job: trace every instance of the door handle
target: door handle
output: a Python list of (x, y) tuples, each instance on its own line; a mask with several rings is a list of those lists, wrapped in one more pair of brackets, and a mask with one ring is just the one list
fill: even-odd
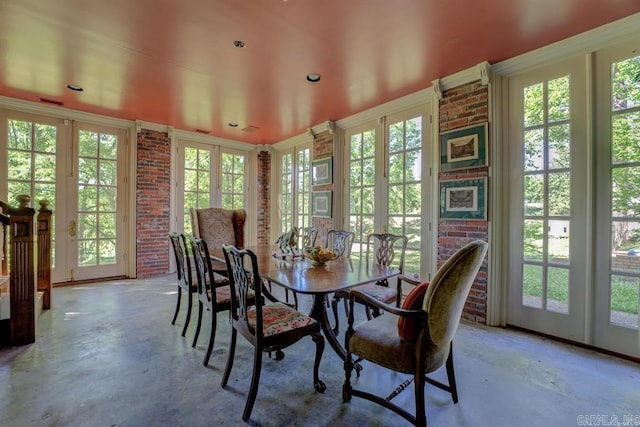
[(75, 220), (71, 220), (70, 222), (69, 220), (69, 236), (74, 237), (76, 234), (76, 224)]

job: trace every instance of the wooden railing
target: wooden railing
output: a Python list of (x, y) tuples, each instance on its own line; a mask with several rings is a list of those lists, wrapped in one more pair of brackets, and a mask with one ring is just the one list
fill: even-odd
[[(2, 341), (11, 345), (18, 345), (31, 343), (35, 342), (36, 300), (36, 290), (43, 292), (43, 308), (50, 308), (51, 300), (51, 219), (52, 213), (48, 208), (48, 201), (42, 201), (39, 215), (35, 221), (35, 210), (29, 206), (30, 196), (18, 196), (19, 207), (14, 208), (4, 202), (0, 202), (4, 216), (3, 223), (3, 239), (4, 258), (2, 266), (3, 275), (9, 274), (10, 315), (8, 328), (2, 327), (3, 331), (8, 330), (8, 338)], [(7, 256), (9, 260), (9, 266), (5, 265)], [(7, 252), (7, 239), (10, 244)], [(8, 226), (4, 225), (8, 218)]]

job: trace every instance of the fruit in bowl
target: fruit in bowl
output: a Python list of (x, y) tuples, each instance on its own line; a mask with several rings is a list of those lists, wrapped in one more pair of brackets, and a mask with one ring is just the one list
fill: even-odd
[(317, 266), (323, 266), (326, 262), (337, 258), (337, 253), (330, 249), (319, 246), (309, 247), (304, 250), (304, 256), (312, 260), (312, 265)]

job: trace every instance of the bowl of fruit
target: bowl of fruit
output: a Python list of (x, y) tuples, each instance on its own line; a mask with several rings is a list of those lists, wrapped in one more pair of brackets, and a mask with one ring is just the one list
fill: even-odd
[(330, 261), (337, 258), (338, 254), (334, 250), (326, 248), (319, 246), (309, 247), (304, 250), (304, 256), (308, 258), (312, 261), (312, 266), (321, 266), (325, 265), (327, 261)]

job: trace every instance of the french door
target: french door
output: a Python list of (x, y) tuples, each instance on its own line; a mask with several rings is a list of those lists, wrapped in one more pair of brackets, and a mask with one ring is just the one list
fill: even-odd
[(200, 209), (214, 206), (229, 209), (242, 209), (248, 206), (247, 200), (248, 192), (246, 179), (247, 169), (247, 154), (244, 152), (207, 144), (183, 140), (178, 140), (176, 162), (176, 204), (177, 208), (176, 221), (176, 229), (188, 233), (192, 232), (190, 208)]
[(386, 117), (377, 124), (364, 125), (347, 131), (346, 140), (348, 179), (347, 192), (349, 198), (346, 204), (349, 221), (349, 230), (356, 233), (352, 256), (359, 256), (365, 249), (367, 235), (374, 232), (385, 232), (406, 235), (409, 241), (405, 258), (404, 270), (407, 274), (428, 277), (429, 245), (425, 243), (429, 236), (429, 207), (423, 201), (431, 200), (428, 177), (431, 127), (429, 117), (429, 104)]
[(37, 207), (40, 200), (47, 199), (53, 212), (52, 259), (52, 279), (54, 283), (122, 276), (126, 273), (127, 250), (125, 245), (126, 137), (125, 130), (9, 111), (2, 111), (2, 163), (7, 165), (1, 192), (12, 204), (18, 194), (26, 194), (32, 197), (32, 206)]
[(596, 54), (597, 96), (598, 110), (597, 121), (599, 125), (597, 133), (597, 214), (595, 282), (594, 345), (640, 358), (640, 327), (639, 315), (640, 293), (640, 54), (640, 39)]
[(512, 78), (510, 82), (510, 208), (509, 288), (507, 323), (640, 358), (639, 309), (640, 295), (640, 97), (640, 39), (621, 46), (598, 51), (587, 60), (582, 57)]

